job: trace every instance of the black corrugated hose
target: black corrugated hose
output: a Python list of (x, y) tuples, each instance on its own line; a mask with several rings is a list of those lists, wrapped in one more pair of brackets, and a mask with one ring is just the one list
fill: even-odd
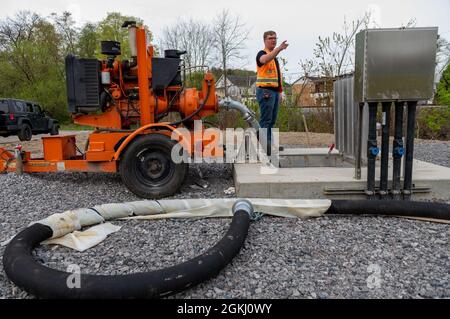
[(214, 277), (238, 254), (246, 238), (250, 222), (250, 215), (253, 214), (251, 204), (247, 201), (242, 200), (236, 202), (233, 208), (234, 215), (228, 231), (222, 239), (214, 246), (201, 255), (183, 263), (170, 267), (150, 272), (125, 275), (96, 275), (80, 274), (79, 287), (69, 288), (68, 281), (74, 274), (49, 268), (37, 262), (32, 255), (33, 248), (43, 241), (51, 237), (53, 233), (50, 227), (37, 223), (30, 226), (13, 238), (6, 248), (3, 258), (4, 269), (9, 279), (22, 289), (40, 298), (77, 299), (101, 299), (159, 298), (179, 292)]
[(355, 200), (332, 200), (332, 203), (326, 214), (351, 215), (370, 215), (393, 216), (414, 217), (435, 219), (450, 220), (450, 205), (448, 204), (427, 202), (419, 202), (396, 200), (365, 200), (361, 201)]
[[(10, 280), (29, 293), (41, 298), (85, 298), (89, 299), (108, 298), (120, 299), (139, 298), (157, 298), (177, 293), (216, 276), (239, 252), (246, 238), (253, 210), (251, 204), (244, 200), (238, 200), (233, 208), (234, 216), (226, 235), (214, 246), (198, 257), (178, 265), (146, 273), (112, 276), (80, 274), (80, 288), (69, 288), (68, 279), (74, 274), (51, 269), (37, 262), (32, 256), (32, 251), (35, 246), (52, 236), (52, 231), (50, 227), (37, 223), (27, 228), (14, 237), (7, 247), (3, 257), (4, 269)], [(333, 200), (330, 207), (325, 214), (351, 215), (377, 215), (419, 217), (446, 220), (450, 220), (450, 208), (449, 204), (386, 200), (372, 201)]]

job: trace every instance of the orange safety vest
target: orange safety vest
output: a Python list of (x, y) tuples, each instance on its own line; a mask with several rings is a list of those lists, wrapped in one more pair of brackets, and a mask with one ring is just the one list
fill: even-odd
[[(257, 75), (256, 86), (259, 87), (269, 87), (278, 88), (281, 90), (281, 88), (279, 88), (279, 80), (278, 81), (279, 76), (278, 71), (276, 65), (275, 59), (274, 59), (269, 62), (261, 66), (257, 66)], [(269, 53), (265, 48), (264, 50), (267, 54)]]

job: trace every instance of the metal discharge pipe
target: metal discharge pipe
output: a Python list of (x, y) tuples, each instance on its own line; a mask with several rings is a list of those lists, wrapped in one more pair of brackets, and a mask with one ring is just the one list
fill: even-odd
[(376, 121), (376, 117), (378, 102), (369, 102), (369, 127), (367, 149), (367, 187), (366, 194), (372, 198), (374, 198), (375, 192), (375, 172), (376, 158), (379, 153), (379, 149), (377, 146)]
[(260, 128), (260, 126), (257, 120), (256, 119), (256, 114), (247, 107), (247, 106), (240, 102), (231, 99), (231, 98), (227, 97), (219, 101), (219, 106), (224, 107), (225, 107), (227, 111), (231, 109), (238, 110), (236, 111), (240, 112), (244, 120), (253, 128), (258, 132)]
[(380, 185), (380, 195), (382, 198), (388, 195), (388, 182), (389, 160), (389, 142), (390, 122), (391, 102), (382, 102), (382, 134), (381, 157), (381, 162)]
[(401, 164), (402, 158), (404, 154), (403, 133), (403, 122), (404, 102), (395, 102), (395, 122), (393, 148), (393, 173), (392, 190), (392, 194), (394, 199), (400, 199), (401, 169)]
[(361, 177), (362, 147), (363, 123), (364, 107), (365, 103), (359, 103), (358, 108), (358, 133), (356, 150), (355, 167), (355, 179), (360, 180), (361, 180)]
[(405, 163), (404, 174), (404, 189), (403, 191), (404, 195), (404, 199), (410, 199), (412, 191), (412, 183), (413, 161), (414, 145), (415, 131), (416, 109), (417, 105), (417, 101), (407, 102), (407, 124), (406, 147)]

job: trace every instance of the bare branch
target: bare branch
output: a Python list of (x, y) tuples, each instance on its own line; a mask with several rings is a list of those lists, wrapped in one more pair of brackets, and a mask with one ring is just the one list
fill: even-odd
[(239, 60), (243, 58), (241, 51), (245, 48), (244, 43), (248, 39), (250, 30), (246, 28), (246, 24), (241, 19), (239, 15), (232, 15), (228, 10), (224, 10), (216, 16), (213, 22), (213, 30), (214, 38), (213, 45), (215, 48), (219, 57), (223, 71), (225, 87), (225, 95), (227, 95), (227, 66), (231, 64), (235, 60)]
[(162, 37), (160, 41), (163, 48), (168, 49), (175, 49), (186, 50), (187, 52), (184, 59), (187, 67), (190, 68), (196, 66), (205, 65), (211, 57), (213, 48), (213, 35), (210, 26), (200, 21), (191, 18), (187, 20), (180, 20), (177, 24), (166, 28), (163, 31)]

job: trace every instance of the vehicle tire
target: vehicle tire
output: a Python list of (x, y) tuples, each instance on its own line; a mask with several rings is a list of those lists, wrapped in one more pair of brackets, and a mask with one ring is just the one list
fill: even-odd
[(30, 125), (26, 123), (25, 123), (23, 124), (22, 124), (21, 128), (18, 133), (18, 137), (20, 141), (30, 141), (32, 138), (32, 131)]
[(172, 161), (171, 155), (172, 149), (176, 142), (165, 135), (159, 134), (150, 134), (139, 137), (130, 144), (126, 149), (119, 163), (119, 171), (123, 182), (127, 187), (131, 191), (139, 197), (150, 199), (157, 199), (166, 197), (172, 195), (178, 191), (184, 181), (188, 171), (188, 163), (183, 163), (177, 164)]
[(59, 135), (59, 128), (58, 124), (53, 124), (53, 125), (50, 130), (50, 135)]

